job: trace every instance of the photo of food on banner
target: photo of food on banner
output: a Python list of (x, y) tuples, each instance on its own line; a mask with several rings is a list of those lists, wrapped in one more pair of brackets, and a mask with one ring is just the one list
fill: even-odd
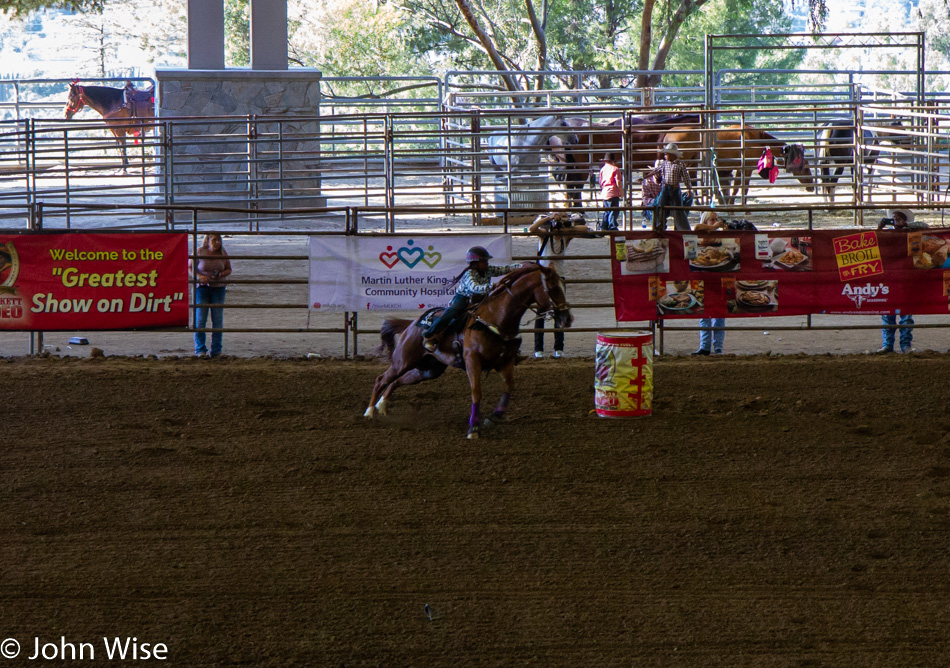
[(908, 249), (908, 255), (913, 258), (913, 265), (915, 269), (950, 268), (950, 260), (948, 256), (950, 252), (950, 238), (924, 234), (918, 231), (907, 233)]
[(722, 286), (724, 295), (727, 301), (727, 311), (732, 314), (762, 314), (775, 312), (778, 308), (778, 280), (738, 280), (730, 277), (722, 278)]
[(699, 280), (663, 281), (657, 279), (654, 284), (656, 288), (655, 293), (659, 315), (690, 315), (703, 313), (705, 303), (705, 291), (704, 282)]
[(739, 270), (740, 262), (740, 247), (738, 238), (731, 238), (701, 237), (694, 235), (683, 235), (684, 257), (687, 261), (691, 271), (735, 272)]
[(795, 271), (812, 271), (812, 237), (798, 236), (773, 236), (765, 234), (755, 234), (755, 259), (762, 262), (762, 270)]
[(622, 238), (615, 238), (615, 257), (621, 264), (621, 275), (664, 273), (669, 272), (669, 240), (653, 238), (629, 239)]

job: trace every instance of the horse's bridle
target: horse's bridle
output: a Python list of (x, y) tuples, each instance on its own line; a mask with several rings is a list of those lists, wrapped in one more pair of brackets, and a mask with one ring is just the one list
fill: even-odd
[[(544, 269), (539, 266), (539, 270), (541, 271), (542, 285), (545, 293), (548, 297), (551, 306), (550, 310), (542, 311), (528, 307), (531, 310), (539, 317), (546, 317), (549, 315), (556, 318), (558, 314), (565, 311), (569, 311), (569, 308), (565, 302), (558, 303), (552, 298), (550, 288), (547, 282), (548, 276)], [(561, 281), (559, 275), (557, 280)]]
[(558, 303), (551, 297), (551, 293), (548, 284), (548, 274), (542, 266), (538, 265), (537, 268), (531, 271), (541, 271), (542, 286), (550, 301), (550, 308), (543, 311), (533, 307), (530, 296), (527, 300), (519, 300), (511, 290), (512, 283), (504, 284), (500, 286), (503, 291), (511, 295), (512, 299), (518, 300), (520, 305), (524, 306), (526, 311), (530, 311), (535, 314), (535, 318), (546, 318), (550, 316), (556, 317), (559, 313), (570, 310), (565, 302)]
[(66, 108), (67, 112), (75, 113), (85, 106), (85, 103), (83, 99), (83, 90), (82, 86), (74, 85), (74, 87), (78, 93), (75, 106), (68, 102)]

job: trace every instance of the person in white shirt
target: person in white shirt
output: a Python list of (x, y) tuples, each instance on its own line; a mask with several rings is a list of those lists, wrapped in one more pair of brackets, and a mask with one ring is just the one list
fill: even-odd
[[(583, 215), (559, 213), (540, 215), (527, 230), (531, 233), (538, 235), (538, 248), (539, 264), (553, 269), (563, 281), (564, 275), (564, 258), (567, 246), (573, 238), (579, 235), (588, 235), (592, 231), (585, 223)], [(564, 331), (554, 331), (554, 357), (559, 358), (563, 356), (564, 346)], [(535, 331), (534, 357), (541, 358), (544, 354), (544, 331)], [(545, 318), (535, 319), (535, 330), (544, 330)]]

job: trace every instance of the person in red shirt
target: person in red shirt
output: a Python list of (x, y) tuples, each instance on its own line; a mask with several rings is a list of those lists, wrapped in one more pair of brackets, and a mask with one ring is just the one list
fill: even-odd
[(612, 154), (608, 153), (603, 158), (604, 164), (599, 173), (599, 184), (602, 190), (602, 197), (606, 208), (601, 225), (601, 230), (618, 230), (618, 210), (622, 192), (622, 173), (615, 163)]

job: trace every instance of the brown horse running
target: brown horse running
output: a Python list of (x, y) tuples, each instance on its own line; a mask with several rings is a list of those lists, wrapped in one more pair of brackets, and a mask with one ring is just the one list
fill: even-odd
[[(521, 320), (530, 306), (541, 316), (551, 315), (557, 328), (571, 327), (573, 317), (566, 303), (562, 282), (554, 270), (534, 264), (528, 264), (504, 276), (487, 296), (472, 310), (461, 335), (443, 337), (436, 352), (429, 352), (423, 346), (423, 330), (420, 324), (421, 316), (412, 321), (401, 319), (387, 319), (381, 328), (382, 348), (387, 354), (391, 366), (376, 379), (369, 406), (363, 416), (370, 418), (386, 414), (388, 400), (395, 388), (439, 377), (449, 365), (465, 369), (469, 380), (472, 400), (468, 439), (478, 438), (481, 424), (480, 412), (482, 371), (496, 370), (502, 375), (503, 395), (486, 425), (502, 420), (508, 407), (513, 386), (513, 369), (518, 360), (520, 341), (518, 334)], [(459, 365), (452, 345), (460, 340), (463, 366)]]
[(69, 93), (64, 112), (66, 120), (70, 120), (84, 106), (90, 107), (101, 115), (106, 125), (115, 137), (116, 145), (121, 150), (123, 169), (127, 169), (128, 165), (126, 146), (126, 135), (141, 136), (146, 126), (140, 119), (154, 119), (154, 87), (142, 91), (136, 90), (130, 81), (125, 88), (115, 88), (100, 86), (81, 86), (75, 81), (69, 84)]
[(553, 173), (555, 180), (563, 184), (571, 207), (578, 208), (582, 206), (581, 193), (591, 174), (599, 170), (606, 154), (610, 153), (619, 167), (628, 164), (633, 172), (642, 171), (653, 166), (658, 156), (657, 145), (661, 136), (674, 127), (699, 123), (699, 116), (694, 114), (676, 115), (650, 115), (626, 116), (628, 135), (624, 138), (624, 119), (618, 119), (608, 124), (592, 123), (583, 118), (565, 118), (566, 123), (576, 130), (577, 143), (573, 145), (561, 145), (563, 140), (557, 136), (552, 136), (547, 143), (554, 148), (549, 157), (554, 161)]
[[(766, 132), (747, 125), (743, 130), (742, 126), (734, 125), (714, 131), (713, 146), (716, 158), (716, 171), (721, 191), (720, 202), (732, 205), (741, 190), (741, 202), (746, 201), (751, 178), (759, 159), (766, 148), (770, 148), (777, 161), (784, 161), (785, 170), (805, 185), (807, 191), (814, 192), (814, 183), (802, 144), (788, 144)], [(702, 133), (694, 128), (680, 127), (672, 129), (663, 136), (658, 145), (662, 146), (675, 142), (683, 153), (682, 158), (683, 162), (696, 164), (699, 160), (703, 144)]]

